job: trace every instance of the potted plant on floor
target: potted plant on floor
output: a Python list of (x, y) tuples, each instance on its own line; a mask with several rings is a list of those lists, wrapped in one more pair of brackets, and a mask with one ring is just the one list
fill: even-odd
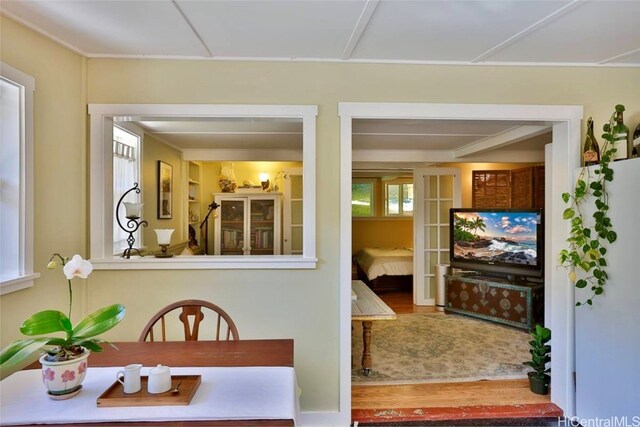
[(530, 387), (531, 391), (537, 394), (546, 395), (549, 391), (550, 377), (549, 373), (551, 369), (546, 366), (551, 360), (550, 352), (552, 347), (548, 344), (551, 338), (551, 330), (538, 324), (530, 333), (533, 339), (529, 341), (530, 347), (531, 360), (523, 363), (534, 370), (528, 373)]
[(101, 343), (108, 343), (97, 336), (111, 329), (121, 321), (125, 314), (125, 308), (120, 304), (114, 304), (92, 313), (73, 327), (70, 319), (73, 300), (71, 279), (75, 277), (86, 279), (93, 269), (92, 263), (75, 254), (71, 260), (56, 253), (51, 258), (47, 267), (54, 270), (57, 266), (56, 258), (61, 261), (64, 273), (68, 280), (69, 308), (68, 315), (56, 310), (47, 310), (36, 313), (24, 321), (19, 330), (25, 335), (32, 336), (60, 332), (64, 333), (65, 337), (40, 337), (17, 340), (4, 348), (0, 354), (0, 367), (11, 367), (23, 361), (32, 354), (46, 347), (46, 352), (39, 358), (42, 365), (42, 379), (50, 397), (56, 399), (72, 397), (79, 391), (87, 370), (87, 359), (91, 351), (98, 352), (102, 351)]

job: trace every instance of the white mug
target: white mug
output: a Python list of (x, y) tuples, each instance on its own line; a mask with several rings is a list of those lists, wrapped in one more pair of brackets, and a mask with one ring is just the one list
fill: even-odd
[(155, 368), (151, 368), (149, 371), (148, 382), (148, 393), (154, 394), (163, 393), (171, 389), (171, 376), (169, 367), (158, 364)]
[(118, 381), (122, 384), (124, 389), (124, 393), (129, 394), (136, 393), (141, 390), (141, 370), (142, 364), (132, 364), (125, 366), (124, 370), (118, 371), (116, 376)]

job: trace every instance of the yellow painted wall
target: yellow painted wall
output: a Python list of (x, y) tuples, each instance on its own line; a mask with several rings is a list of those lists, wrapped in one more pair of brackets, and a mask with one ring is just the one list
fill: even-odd
[[(52, 254), (58, 252), (65, 256), (72, 256), (77, 253), (86, 256), (87, 238), (87, 150), (85, 142), (85, 121), (86, 117), (85, 94), (86, 77), (85, 60), (80, 56), (6, 18), (0, 17), (0, 60), (34, 77), (36, 81), (34, 96), (34, 232), (35, 236), (34, 269), (42, 275), (31, 288), (0, 297), (0, 329), (1, 345), (5, 347), (11, 340), (20, 338), (19, 327), (26, 318), (37, 311), (54, 307), (66, 313), (68, 306), (67, 282), (61, 270), (47, 270), (46, 266)], [(74, 293), (74, 308), (71, 320), (77, 322), (80, 318), (86, 296), (87, 282), (77, 279), (72, 282)]]
[(413, 248), (413, 221), (409, 219), (356, 219), (352, 221), (352, 253), (355, 254), (361, 249), (367, 247), (392, 248)]
[[(585, 117), (593, 116), (597, 123), (605, 121), (616, 103), (626, 104), (625, 122), (634, 127), (640, 120), (640, 68), (433, 66), (391, 64), (203, 61), (100, 59), (84, 59), (3, 16), (1, 23), (1, 59), (36, 77), (36, 265), (44, 268), (51, 252), (85, 252), (87, 245), (87, 216), (86, 103), (191, 103), (310, 104), (319, 106), (317, 125), (317, 270), (94, 271), (79, 298), (86, 298), (88, 310), (122, 301), (128, 309), (124, 322), (104, 337), (113, 340), (134, 340), (150, 316), (163, 305), (181, 298), (200, 298), (212, 300), (230, 312), (243, 338), (295, 338), (295, 368), (302, 391), (302, 411), (337, 411), (339, 402), (338, 288), (339, 284), (339, 178), (340, 148), (337, 106), (339, 101), (585, 105)], [(16, 337), (19, 324), (30, 313), (46, 306), (65, 307), (65, 284), (58, 272), (45, 272), (34, 288), (0, 297), (2, 345)]]
[[(144, 219), (148, 222), (148, 226), (143, 229), (143, 242), (149, 251), (158, 251), (157, 238), (154, 229), (158, 228), (175, 230), (171, 241), (172, 245), (187, 240), (186, 230), (183, 230), (186, 198), (184, 194), (186, 177), (183, 172), (183, 164), (181, 152), (145, 133), (143, 147), (143, 163), (142, 167), (143, 181), (142, 185), (144, 209)], [(172, 219), (158, 219), (158, 160), (160, 160), (172, 166), (173, 176), (172, 209)]]

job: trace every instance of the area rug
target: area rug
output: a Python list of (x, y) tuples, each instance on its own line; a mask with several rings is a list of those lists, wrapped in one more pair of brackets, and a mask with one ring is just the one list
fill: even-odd
[(410, 314), (398, 315), (395, 321), (373, 321), (371, 350), (372, 356), (372, 368), (368, 377), (363, 375), (360, 363), (363, 346), (361, 322), (353, 322), (352, 347), (354, 366), (352, 370), (352, 384), (357, 385), (405, 384), (433, 382), (452, 382), (497, 379), (513, 379), (526, 378), (527, 368), (522, 363), (530, 358), (527, 332), (490, 322), (459, 315), (435, 313), (431, 314)]

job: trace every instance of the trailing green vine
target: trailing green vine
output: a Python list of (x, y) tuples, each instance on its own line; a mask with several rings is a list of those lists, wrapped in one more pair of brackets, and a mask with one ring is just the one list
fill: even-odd
[[(614, 172), (609, 165), (616, 150), (614, 139), (615, 129), (615, 116), (625, 110), (623, 105), (616, 105), (616, 110), (611, 116), (608, 123), (603, 126), (603, 137), (604, 142), (601, 152), (601, 162), (594, 168), (583, 167), (572, 194), (563, 192), (562, 199), (568, 205), (563, 214), (563, 218), (571, 223), (570, 235), (567, 239), (569, 248), (561, 250), (559, 260), (561, 265), (569, 269), (569, 277), (576, 288), (582, 289), (589, 286), (593, 294), (584, 301), (575, 302), (577, 307), (585, 304), (592, 305), (595, 297), (602, 294), (608, 279), (606, 249), (605, 245), (613, 243), (617, 239), (617, 235), (613, 228), (609, 214), (608, 193), (606, 187), (607, 183), (613, 181)], [(593, 225), (586, 224), (583, 212), (584, 205), (592, 199), (596, 210), (593, 214)], [(579, 279), (575, 271), (580, 269), (584, 272)], [(590, 168), (594, 172), (592, 177)]]

